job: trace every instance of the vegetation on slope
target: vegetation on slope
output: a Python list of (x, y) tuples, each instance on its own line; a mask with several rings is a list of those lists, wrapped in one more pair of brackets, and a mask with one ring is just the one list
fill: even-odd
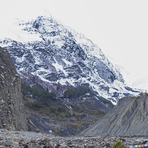
[[(74, 129), (79, 131), (80, 133), (80, 129), (82, 129), (86, 128), (91, 124), (92, 124), (101, 117), (105, 115), (106, 113), (107, 112), (99, 109), (96, 103), (96, 99), (93, 95), (94, 92), (87, 87), (85, 86), (80, 86), (74, 89), (68, 89), (64, 94), (65, 97), (61, 98), (57, 98), (55, 94), (54, 93), (50, 93), (41, 86), (40, 85), (36, 85), (36, 87), (31, 87), (25, 83), (22, 83), (22, 92), (23, 98), (25, 102), (25, 106), (26, 106), (30, 117), (32, 113), (33, 114), (39, 114), (46, 115), (48, 118), (53, 120), (61, 124), (61, 126), (65, 129)], [(50, 127), (59, 135), (61, 135), (61, 131), (60, 128), (54, 127)]]
[(109, 101), (102, 97), (98, 97), (99, 100), (105, 104), (110, 105), (108, 106), (112, 108), (114, 105)]
[(66, 97), (70, 97), (68, 98), (74, 97), (78, 97), (90, 92), (91, 92), (90, 88), (85, 86), (79, 86), (73, 89), (69, 89), (65, 91), (63, 96)]
[(46, 91), (42, 86), (38, 85), (37, 84), (37, 88), (31, 87), (28, 85), (25, 84), (27, 83), (21, 83), (22, 88), (22, 92), (23, 96), (30, 96), (36, 98), (36, 100), (40, 103), (35, 102), (37, 103), (32, 104), (35, 108), (35, 106), (38, 107), (41, 105), (44, 105), (49, 106), (50, 104), (50, 100), (56, 101), (56, 94), (51, 92), (50, 94), (47, 89)]

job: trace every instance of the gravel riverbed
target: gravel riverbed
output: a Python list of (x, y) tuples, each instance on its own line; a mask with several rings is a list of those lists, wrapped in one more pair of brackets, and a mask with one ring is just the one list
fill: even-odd
[(9, 131), (5, 129), (0, 129), (0, 148), (112, 148), (112, 147), (117, 141), (121, 140), (123, 144), (127, 145), (125, 146), (130, 146), (134, 144), (143, 144), (147, 142), (148, 140), (148, 139), (143, 137), (139, 138), (133, 137), (135, 138), (131, 138), (111, 137), (106, 138), (100, 137), (56, 137), (50, 134), (40, 133), (25, 131)]

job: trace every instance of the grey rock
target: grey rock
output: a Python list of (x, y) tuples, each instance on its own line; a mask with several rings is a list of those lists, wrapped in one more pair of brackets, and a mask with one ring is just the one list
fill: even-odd
[[(7, 128), (13, 130), (27, 130), (26, 118), (25, 111), (22, 98), (21, 91), (21, 87), (19, 75), (17, 73), (12, 60), (10, 57), (10, 55), (6, 49), (2, 48), (0, 48), (0, 66), (1, 64), (0, 72), (1, 77), (2, 75), (2, 80), (0, 77), (0, 112), (1, 116), (0, 121), (0, 128)], [(16, 103), (12, 104), (11, 103), (10, 98), (15, 98), (15, 102)], [(15, 80), (12, 78), (16, 77), (16, 79)], [(11, 104), (11, 106), (10, 108), (10, 104)]]
[(142, 135), (148, 135), (147, 122), (148, 124), (148, 107), (147, 109), (148, 103), (148, 96), (145, 94), (144, 94), (139, 97), (127, 97), (120, 100), (119, 101), (117, 105), (104, 116), (101, 118), (94, 124), (89, 128), (82, 132), (80, 135), (87, 136), (92, 136), (107, 135), (111, 136), (116, 135), (125, 136), (125, 135), (129, 137), (131, 136)]

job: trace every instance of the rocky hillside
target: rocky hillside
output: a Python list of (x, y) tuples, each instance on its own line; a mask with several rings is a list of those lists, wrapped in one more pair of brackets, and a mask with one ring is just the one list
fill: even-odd
[[(66, 90), (70, 87), (75, 87), (86, 84), (91, 88), (98, 93), (98, 95), (111, 100), (115, 105), (117, 99), (126, 96), (136, 95), (138, 92), (130, 88), (124, 83), (124, 79), (120, 73), (109, 61), (100, 48), (96, 45), (89, 39), (88, 39), (83, 35), (63, 25), (57, 21), (51, 16), (38, 16), (38, 17), (29, 21), (25, 21), (19, 20), (15, 22), (11, 29), (5, 29), (5, 32), (8, 32), (9, 36), (6, 36), (0, 40), (0, 46), (7, 48), (10, 53), (19, 74), (24, 81), (34, 79), (35, 82), (41, 85), (45, 88), (48, 88), (49, 91), (56, 93), (56, 95), (61, 97)], [(29, 81), (31, 86), (35, 85), (33, 81)]]
[[(51, 97), (49, 92), (48, 94), (48, 92), (44, 90), (39, 93), (36, 93), (40, 91), (36, 89), (31, 90), (29, 95), (25, 95), (25, 87), (23, 83), (22, 86), (23, 91), (22, 91), (25, 104), (27, 111), (27, 115), (29, 126), (29, 131), (37, 131), (39, 130), (43, 132), (47, 133), (51, 132), (51, 134), (59, 136), (75, 136), (79, 134), (82, 131), (87, 128), (94, 123), (101, 117), (105, 115), (108, 110), (113, 106), (110, 101), (108, 101), (105, 99), (101, 98), (97, 98), (91, 94), (90, 93), (84, 94), (78, 97), (78, 96), (67, 98), (59, 98)], [(28, 87), (27, 85), (26, 90), (29, 90)], [(37, 99), (37, 95), (40, 95), (38, 97)], [(46, 96), (48, 96), (47, 100)], [(82, 91), (82, 86), (81, 89)], [(40, 99), (41, 96), (41, 101)]]
[(94, 124), (88, 129), (81, 133), (81, 135), (90, 136), (95, 136), (104, 135), (108, 136), (113, 135), (148, 135), (148, 126), (147, 128), (148, 120), (148, 107), (147, 109), (148, 103), (148, 94), (143, 94), (137, 97), (129, 97), (121, 99), (116, 106), (103, 117)]
[(21, 93), (21, 89), (20, 78), (15, 68), (12, 60), (10, 57), (10, 55), (6, 49), (2, 48), (0, 48), (0, 128), (6, 128), (12, 130), (27, 130), (26, 118), (24, 106)]

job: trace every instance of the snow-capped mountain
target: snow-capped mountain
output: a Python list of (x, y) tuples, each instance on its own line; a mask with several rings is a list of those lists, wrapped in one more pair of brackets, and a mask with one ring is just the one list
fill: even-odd
[[(69, 87), (75, 87), (81, 85), (88, 85), (101, 96), (106, 97), (104, 98), (109, 99), (115, 100), (122, 97), (130, 95), (137, 95), (139, 91), (135, 91), (127, 86), (126, 85), (122, 76), (120, 73), (107, 58), (103, 53), (100, 48), (82, 34), (78, 33), (70, 28), (63, 25), (55, 20), (52, 16), (48, 17), (38, 16), (36, 19), (26, 22), (18, 20), (14, 23), (14, 29), (5, 29), (8, 31), (8, 35), (0, 39), (0, 46), (7, 48), (10, 53), (13, 60), (15, 64), (16, 68), (22, 79), (26, 79), (33, 78), (39, 83), (45, 86), (51, 91), (57, 92), (59, 96), (62, 96), (64, 90), (65, 90)], [(57, 89), (58, 85), (60, 87)], [(63, 88), (65, 89), (58, 89)]]

